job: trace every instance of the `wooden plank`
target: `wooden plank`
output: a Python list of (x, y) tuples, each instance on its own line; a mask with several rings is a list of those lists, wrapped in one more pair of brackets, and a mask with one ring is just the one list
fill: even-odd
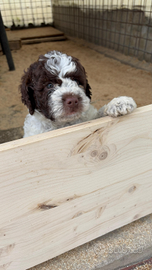
[(23, 45), (28, 44), (34, 44), (44, 42), (51, 42), (58, 41), (62, 41), (68, 39), (63, 35), (59, 36), (51, 37), (44, 38), (46, 37), (40, 38), (30, 39), (22, 40), (22, 43)]
[(108, 117), (57, 130), (0, 145), (0, 262), (0, 269), (15, 270), (23, 270), (47, 260), (131, 222), (152, 212), (152, 120), (152, 104), (138, 109), (130, 115), (113, 119)]
[(7, 36), (9, 41), (15, 39), (13, 38), (17, 38), (23, 40), (24, 40), (32, 38), (32, 39), (35, 38), (49, 37), (62, 36), (63, 34), (64, 33), (52, 27), (41, 27), (39, 28), (25, 29), (19, 30), (7, 31)]
[[(13, 39), (15, 40), (10, 40), (9, 43), (10, 50), (17, 50), (21, 48), (22, 44), (21, 45), (21, 40), (19, 39)], [(1, 44), (0, 45), (0, 51), (2, 51)]]
[(21, 40), (17, 38), (18, 39), (11, 40), (9, 41), (9, 45), (11, 50), (19, 50), (20, 49), (22, 45)]

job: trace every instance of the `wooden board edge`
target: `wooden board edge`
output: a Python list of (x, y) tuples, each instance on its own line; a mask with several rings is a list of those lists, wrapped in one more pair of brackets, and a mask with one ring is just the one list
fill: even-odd
[[(106, 117), (100, 118), (93, 120), (70, 126), (59, 129), (44, 133), (32, 136), (25, 138), (20, 139), (13, 141), (4, 143), (1, 145), (0, 146), (0, 153), (14, 148), (21, 147), (25, 145), (33, 143), (38, 142), (52, 138), (57, 136), (61, 136), (66, 134), (75, 132), (76, 131), (80, 131), (85, 128), (95, 127), (95, 126), (100, 124), (103, 125), (107, 124), (113, 121), (117, 121), (118, 118), (113, 118), (108, 116)], [(152, 112), (152, 104), (137, 108), (133, 113), (123, 116), (120, 117), (131, 117), (148, 112)]]

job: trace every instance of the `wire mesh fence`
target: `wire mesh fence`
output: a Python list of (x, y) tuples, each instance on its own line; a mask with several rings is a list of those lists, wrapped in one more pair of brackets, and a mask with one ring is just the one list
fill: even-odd
[(52, 25), (53, 22), (55, 27), (65, 32), (66, 34), (80, 38), (98, 45), (104, 46), (108, 48), (116, 50), (125, 54), (135, 56), (140, 60), (145, 60), (152, 63), (152, 0), (69, 0), (71, 1), (63, 0), (0, 0), (0, 6), (4, 23), (6, 27), (11, 27), (12, 29), (30, 27)]
[(43, 26), (52, 24), (53, 20), (52, 15), (52, 10), (51, 1), (49, 0), (0, 0), (0, 7), (4, 23), (6, 27), (10, 27), (13, 29), (38, 26)]
[(84, 39), (95, 44), (104, 46), (118, 51), (128, 55), (132, 55), (138, 57), (139, 60), (145, 60), (152, 63), (152, 1), (150, 0), (86, 0), (73, 0), (69, 1), (63, 0), (53, 0), (53, 15), (55, 27), (63, 31), (67, 34)]

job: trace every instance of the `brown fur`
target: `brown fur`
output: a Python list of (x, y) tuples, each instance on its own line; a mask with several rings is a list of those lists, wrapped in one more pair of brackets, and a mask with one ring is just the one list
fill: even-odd
[[(47, 86), (50, 83), (54, 85), (55, 84), (61, 85), (62, 81), (59, 79), (57, 74), (55, 75), (50, 72), (45, 68), (45, 64), (47, 60), (48, 59), (44, 56), (40, 56), (39, 58), (36, 62), (30, 65), (30, 66), (22, 77), (21, 82), (21, 84), (19, 88), (21, 93), (22, 102), (28, 107), (29, 111), (30, 114), (33, 115), (36, 108), (39, 112), (40, 112), (47, 118), (54, 120), (52, 115), (51, 115), (49, 106), (48, 105), (48, 94), (55, 90), (53, 89), (48, 89)], [(68, 73), (64, 76), (67, 78), (71, 78), (72, 80), (76, 80), (78, 84), (79, 85), (83, 86), (84, 89), (87, 96), (91, 99), (91, 93), (90, 89), (91, 89), (90, 85), (88, 83), (85, 70), (81, 64), (80, 64), (79, 60), (73, 57), (73, 61), (75, 62), (77, 68), (76, 72), (70, 73)], [(40, 58), (41, 60), (40, 62), (39, 60)]]

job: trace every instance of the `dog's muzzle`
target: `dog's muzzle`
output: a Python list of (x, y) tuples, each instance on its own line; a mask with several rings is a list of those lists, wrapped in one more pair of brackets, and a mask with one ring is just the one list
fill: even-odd
[(77, 96), (78, 95), (74, 95), (68, 94), (70, 95), (65, 95), (62, 99), (64, 108), (67, 114), (70, 114), (78, 112), (81, 108), (81, 97)]

